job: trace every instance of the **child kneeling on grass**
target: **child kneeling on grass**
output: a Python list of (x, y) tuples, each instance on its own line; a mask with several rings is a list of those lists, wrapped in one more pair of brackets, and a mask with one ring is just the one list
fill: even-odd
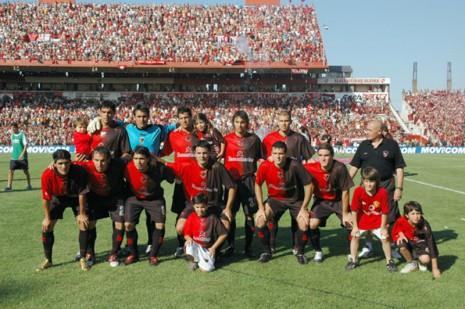
[(421, 205), (415, 201), (409, 201), (404, 206), (404, 216), (398, 218), (395, 223), (392, 230), (392, 238), (399, 248), (401, 254), (408, 263), (399, 271), (402, 273), (409, 273), (418, 269), (421, 271), (427, 271), (427, 265), (431, 264), (432, 276), (436, 279), (440, 277), (441, 273), (438, 264), (438, 249), (429, 223), (424, 219)]
[(353, 220), (353, 228), (351, 234), (350, 254), (349, 261), (346, 266), (346, 270), (351, 270), (359, 266), (358, 257), (358, 252), (360, 237), (365, 233), (370, 232), (376, 236), (381, 240), (384, 253), (386, 260), (386, 266), (388, 271), (395, 272), (397, 268), (391, 256), (391, 249), (387, 227), (387, 216), (389, 212), (388, 195), (386, 189), (380, 187), (380, 176), (378, 171), (372, 167), (368, 167), (363, 169), (361, 174), (362, 178), (362, 184), (355, 189), (351, 205), (352, 216)]
[(216, 214), (210, 213), (207, 204), (207, 196), (201, 193), (192, 199), (194, 211), (191, 213), (187, 219), (184, 228), (185, 248), (185, 252), (190, 262), (190, 269), (194, 270), (198, 268), (202, 271), (209, 272), (215, 270), (215, 260), (216, 252), (227, 237), (227, 231)]

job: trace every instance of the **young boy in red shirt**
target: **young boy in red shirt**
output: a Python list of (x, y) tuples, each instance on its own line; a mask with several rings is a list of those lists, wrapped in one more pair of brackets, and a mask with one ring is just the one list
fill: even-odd
[(228, 233), (218, 217), (214, 214), (209, 213), (207, 204), (208, 200), (207, 196), (201, 192), (192, 199), (194, 212), (190, 214), (185, 223), (184, 229), (185, 247), (185, 252), (188, 258), (191, 262), (190, 268), (194, 271), (197, 267), (202, 271), (209, 272), (215, 270), (215, 258), (217, 251), (226, 238)]
[(394, 224), (392, 231), (392, 238), (399, 248), (401, 254), (405, 259), (407, 263), (400, 271), (402, 273), (409, 273), (419, 269), (422, 271), (427, 271), (427, 265), (431, 264), (432, 275), (436, 279), (440, 277), (441, 273), (439, 268), (437, 259), (439, 254), (435, 240), (429, 223), (424, 219), (421, 205), (415, 201), (409, 201), (404, 206), (404, 216), (399, 217)]
[(381, 240), (386, 260), (386, 266), (388, 271), (393, 272), (398, 270), (391, 256), (391, 249), (388, 230), (387, 229), (387, 216), (389, 212), (388, 195), (386, 189), (380, 187), (380, 176), (378, 171), (371, 167), (367, 167), (362, 170), (362, 185), (356, 188), (354, 192), (351, 207), (353, 222), (353, 228), (351, 234), (352, 237), (350, 247), (351, 256), (346, 266), (346, 270), (351, 270), (355, 268), (359, 265), (357, 258), (357, 254), (359, 246), (360, 238), (363, 234), (370, 232), (376, 236)]
[(73, 133), (73, 142), (75, 146), (76, 154), (76, 160), (79, 161), (90, 159), (91, 153), (91, 135), (87, 131), (87, 127), (88, 123), (86, 119), (81, 118), (77, 118), (74, 123), (75, 130)]

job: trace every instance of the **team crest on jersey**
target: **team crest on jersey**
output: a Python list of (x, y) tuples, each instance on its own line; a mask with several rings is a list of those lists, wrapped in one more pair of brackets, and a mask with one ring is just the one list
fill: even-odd
[(204, 179), (207, 177), (207, 170), (203, 170), (200, 172), (200, 176), (203, 180)]
[(139, 143), (142, 144), (144, 143), (145, 137), (144, 136), (140, 136), (139, 139)]
[(142, 175), (140, 179), (142, 184), (146, 185), (148, 181), (148, 177), (146, 175)]
[(368, 208), (370, 212), (377, 211), (380, 207), (380, 202), (378, 201), (374, 201), (373, 204), (368, 207)]
[(277, 175), (279, 179), (283, 179), (284, 177), (284, 172), (282, 171), (278, 171)]
[(330, 175), (328, 174), (324, 174), (324, 178), (326, 182), (329, 180)]
[(190, 143), (192, 140), (192, 136), (190, 135), (186, 135), (185, 140), (186, 141)]
[(236, 156), (237, 157), (243, 157), (243, 151), (237, 151)]
[(382, 152), (384, 158), (387, 158), (389, 154), (389, 151), (385, 150)]

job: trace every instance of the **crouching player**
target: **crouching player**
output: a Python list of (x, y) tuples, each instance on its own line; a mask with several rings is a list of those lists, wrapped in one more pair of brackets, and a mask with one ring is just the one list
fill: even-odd
[(431, 264), (432, 275), (435, 279), (439, 278), (441, 274), (438, 264), (438, 249), (429, 223), (424, 219), (421, 205), (415, 201), (409, 201), (404, 206), (404, 216), (398, 218), (395, 223), (392, 230), (392, 240), (399, 246), (401, 255), (403, 256), (407, 263), (400, 271), (402, 273), (409, 273), (418, 269), (422, 271), (427, 271), (427, 265)]
[(53, 153), (53, 169), (47, 168), (43, 173), (41, 178), (42, 196), (42, 201), (44, 213), (44, 218), (42, 224), (42, 240), (44, 249), (45, 259), (41, 265), (36, 270), (41, 271), (46, 269), (52, 267), (52, 253), (54, 241), (54, 227), (58, 219), (62, 219), (64, 211), (68, 206), (72, 209), (79, 227), (79, 245), (81, 257), (79, 261), (81, 269), (87, 271), (89, 267), (84, 257), (86, 253), (88, 237), (88, 218), (86, 210), (86, 195), (88, 191), (86, 171), (82, 168), (71, 163), (71, 156), (69, 152), (65, 150), (58, 150)]
[(361, 176), (362, 180), (362, 184), (355, 189), (353, 196), (351, 207), (353, 222), (352, 237), (350, 247), (351, 254), (348, 262), (346, 266), (346, 270), (351, 270), (357, 267), (359, 264), (357, 260), (360, 237), (367, 232), (370, 232), (382, 241), (382, 246), (386, 260), (386, 266), (388, 271), (393, 272), (397, 270), (396, 266), (391, 256), (391, 249), (387, 225), (387, 217), (389, 213), (388, 194), (385, 188), (380, 187), (380, 176), (378, 171), (371, 167), (367, 167), (362, 170)]
[(217, 251), (227, 237), (227, 232), (221, 221), (215, 213), (209, 212), (208, 204), (208, 199), (206, 195), (202, 193), (195, 196), (192, 200), (194, 210), (187, 219), (184, 226), (185, 250), (187, 258), (191, 261), (190, 268), (194, 271), (197, 267), (202, 271), (209, 272), (215, 270), (215, 258)]
[(124, 264), (128, 265), (138, 261), (138, 254), (137, 245), (138, 235), (135, 226), (138, 222), (141, 213), (144, 208), (149, 214), (154, 224), (154, 229), (152, 235), (152, 246), (150, 252), (149, 264), (155, 266), (159, 264), (158, 253), (163, 242), (165, 231), (166, 209), (166, 203), (164, 197), (164, 191), (160, 184), (164, 180), (174, 183), (174, 174), (171, 169), (156, 161), (152, 160), (150, 151), (144, 146), (137, 146), (134, 150), (132, 161), (126, 166), (125, 177), (128, 183), (131, 193), (126, 201), (125, 218), (125, 223), (127, 242), (131, 254), (124, 260)]
[[(267, 222), (272, 219), (275, 223), (288, 208), (292, 216), (298, 222), (298, 230), (295, 237), (295, 241), (297, 252), (297, 261), (301, 264), (307, 264), (308, 262), (304, 253), (304, 249), (308, 238), (307, 233), (309, 222), (308, 206), (313, 190), (312, 178), (299, 161), (293, 159), (286, 156), (287, 146), (283, 141), (277, 141), (272, 146), (272, 155), (273, 163), (267, 160), (260, 165), (257, 172), (255, 184), (255, 192), (259, 209), (256, 215), (256, 219), (257, 235), (262, 243), (264, 251), (260, 256), (259, 261), (263, 263), (268, 262), (271, 258), (270, 233)], [(266, 181), (268, 192), (268, 198), (264, 203), (263, 198), (262, 184)]]

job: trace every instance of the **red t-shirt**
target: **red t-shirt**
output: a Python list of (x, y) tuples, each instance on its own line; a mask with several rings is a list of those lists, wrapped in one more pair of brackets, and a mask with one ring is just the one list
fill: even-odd
[(185, 223), (183, 233), (186, 236), (190, 236), (194, 241), (200, 245), (205, 248), (209, 248), (214, 244), (218, 237), (227, 233), (223, 225), (220, 221), (215, 215), (211, 214), (204, 217), (200, 217), (194, 212), (190, 214)]
[(402, 216), (398, 218), (394, 224), (391, 232), (392, 236), (392, 240), (395, 242), (397, 241), (399, 237), (399, 233), (402, 232), (408, 240), (413, 240), (415, 235), (415, 231), (416, 227), (410, 224), (408, 220), (405, 216)]
[(197, 137), (193, 134), (182, 129), (177, 129), (174, 131), (170, 132), (166, 141), (163, 147), (162, 156), (166, 156), (174, 152), (174, 162), (179, 163), (185, 163), (195, 161), (195, 155), (194, 157), (193, 147), (198, 141)]
[(76, 131), (73, 134), (73, 142), (75, 146), (76, 150), (76, 153), (81, 154), (85, 154), (86, 156), (90, 156), (91, 154), (91, 146), (92, 138), (89, 134), (85, 133), (81, 133)]
[(93, 161), (76, 162), (75, 164), (77, 164), (81, 166), (87, 171), (90, 191), (100, 196), (123, 195), (126, 188), (124, 180), (124, 176), (125, 164), (121, 159), (111, 159), (108, 168), (106, 172), (98, 172), (95, 167)]
[(263, 158), (263, 147), (258, 135), (248, 133), (242, 137), (233, 132), (228, 134), (224, 137), (225, 141), (225, 146), (224, 165), (233, 178), (235, 180), (239, 180), (247, 176), (253, 175), (257, 168), (257, 161)]
[(387, 215), (389, 213), (388, 194), (385, 188), (379, 188), (377, 192), (372, 196), (369, 195), (361, 185), (355, 189), (351, 205), (351, 209), (353, 212), (357, 212), (357, 218), (358, 228), (362, 230), (372, 230), (377, 229), (381, 227), (381, 218), (383, 214)]
[(87, 180), (87, 173), (82, 167), (72, 164), (69, 171), (68, 175), (64, 176), (60, 175), (53, 169), (47, 168), (43, 173), (41, 179), (42, 198), (48, 201), (52, 200), (52, 196), (61, 197), (76, 197), (79, 195), (86, 194), (88, 191)]
[(256, 183), (261, 186), (266, 181), (268, 192), (268, 196), (275, 199), (288, 201), (289, 202), (295, 202), (303, 200), (304, 197), (303, 186), (310, 184), (312, 181), (312, 177), (305, 169), (300, 162), (290, 158), (288, 158), (283, 168), (278, 167), (274, 163), (267, 160), (265, 161), (259, 166), (256, 177)]

